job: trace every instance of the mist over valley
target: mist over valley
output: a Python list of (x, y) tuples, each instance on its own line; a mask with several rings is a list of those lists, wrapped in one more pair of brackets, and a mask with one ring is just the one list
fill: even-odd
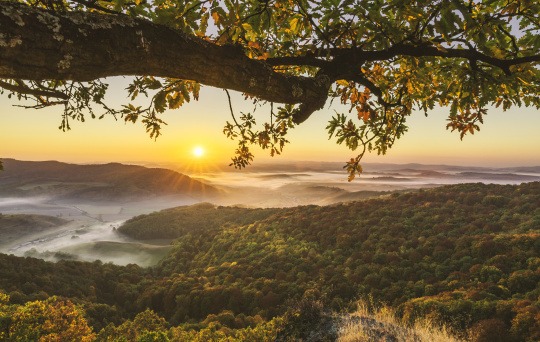
[(540, 167), (520, 167), (500, 169), (436, 165), (407, 164), (403, 165), (381, 164), (366, 165), (366, 170), (360, 179), (348, 183), (339, 163), (294, 163), (273, 165), (266, 168), (262, 164), (246, 171), (207, 172), (189, 176), (172, 170), (114, 163), (99, 165), (79, 165), (56, 162), (28, 162), (4, 159), (5, 169), (0, 175), (0, 252), (22, 256), (31, 256), (53, 261), (64, 259), (111, 262), (121, 265), (133, 263), (143, 266), (155, 265), (169, 250), (172, 239), (160, 238), (139, 240), (121, 233), (118, 228), (131, 218), (169, 208), (207, 202), (219, 205), (253, 208), (278, 208), (305, 205), (327, 205), (389, 195), (393, 192), (405, 192), (417, 189), (471, 182), (502, 184), (516, 184), (540, 180)]

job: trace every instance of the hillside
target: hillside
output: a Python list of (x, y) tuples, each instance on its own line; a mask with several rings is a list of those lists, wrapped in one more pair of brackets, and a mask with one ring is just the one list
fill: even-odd
[(0, 213), (0, 235), (3, 236), (3, 234), (8, 232), (12, 230), (23, 230), (38, 231), (43, 230), (49, 228), (56, 227), (67, 222), (67, 221), (60, 218), (42, 215), (4, 215)]
[(181, 194), (199, 196), (208, 196), (216, 194), (217, 190), (213, 187), (174, 171), (160, 168), (148, 168), (136, 165), (127, 165), (116, 163), (89, 165), (80, 165), (63, 163), (55, 161), (32, 162), (9, 159), (3, 159), (4, 171), (0, 173), (0, 195), (17, 197), (46, 195), (55, 197), (97, 200), (105, 200), (125, 198), (152, 197), (158, 195), (177, 195)]
[(226, 226), (234, 225), (237, 226), (244, 226), (266, 218), (281, 210), (272, 208), (260, 209), (252, 209), (237, 207), (231, 207), (215, 206), (209, 203), (201, 203), (190, 206), (187, 206), (168, 209), (146, 215), (137, 216), (125, 222), (125, 224), (118, 228), (118, 232), (135, 239), (143, 240), (160, 239), (173, 239), (180, 238), (190, 233), (200, 234), (207, 233), (217, 234)]
[(6, 245), (19, 238), (28, 234), (40, 233), (62, 225), (69, 222), (63, 219), (55, 217), (40, 215), (7, 215), (0, 213), (0, 246)]
[[(145, 320), (155, 322), (152, 333), (174, 338), (202, 341), (228, 337), (242, 340), (241, 336), (278, 337), (282, 340), (306, 338), (306, 333), (326, 324), (324, 317), (335, 317), (329, 312), (355, 311), (357, 299), (372, 298), (373, 303), (385, 303), (395, 309), (402, 325), (424, 319), (443, 325), (459, 337), (473, 341), (539, 341), (540, 334), (540, 182), (515, 186), (466, 184), (392, 195), (388, 197), (322, 207), (308, 206), (266, 211), (214, 206), (206, 204), (172, 209), (132, 219), (120, 229), (125, 234), (145, 238), (168, 238), (177, 237), (171, 251), (156, 267), (145, 269), (132, 265), (125, 267), (64, 261), (57, 264), (1, 255), (0, 287), (19, 303), (52, 295), (61, 295), (83, 304), (89, 321), (96, 333), (110, 322), (116, 323), (97, 334), (101, 338), (145, 333), (137, 322)], [(159, 316), (165, 318), (173, 327), (168, 329)]]

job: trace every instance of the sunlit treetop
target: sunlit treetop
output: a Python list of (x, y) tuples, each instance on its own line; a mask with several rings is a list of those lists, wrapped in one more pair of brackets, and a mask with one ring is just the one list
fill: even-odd
[[(460, 137), (479, 130), (489, 107), (540, 106), (540, 2), (533, 0), (468, 1), (456, 0), (426, 1), (281, 0), (249, 1), (110, 0), (22, 0), (17, 2), (1, 2), (0, 8), (0, 85), (10, 96), (35, 100), (35, 109), (59, 104), (64, 107), (61, 129), (69, 129), (70, 120), (111, 115), (135, 122), (141, 120), (152, 137), (158, 137), (162, 123), (160, 114), (199, 97), (200, 86), (205, 85), (243, 92), (257, 106), (269, 101), (269, 112), (259, 117), (265, 123), (257, 126), (253, 113), (234, 114), (234, 108), (230, 107), (231, 121), (226, 123), (223, 133), (239, 142), (232, 165), (245, 168), (253, 159), (249, 146), (256, 143), (273, 155), (280, 153), (285, 145), (288, 130), (301, 123), (333, 100), (349, 106), (349, 112), (334, 114), (327, 127), (329, 136), (357, 153), (346, 165), (350, 180), (361, 171), (360, 160), (367, 150), (384, 154), (407, 129), (406, 120), (414, 110), (428, 112), (437, 106), (448, 107), (448, 129), (459, 131)], [(127, 91), (132, 101), (144, 94), (149, 98), (147, 107), (127, 103), (121, 108), (112, 108), (103, 101), (108, 88), (104, 77), (118, 75), (135, 75)]]

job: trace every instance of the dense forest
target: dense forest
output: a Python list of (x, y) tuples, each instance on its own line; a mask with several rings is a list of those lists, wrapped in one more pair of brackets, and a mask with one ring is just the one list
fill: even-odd
[[(320, 302), (324, 310), (342, 313), (354, 309), (356, 301), (363, 299), (392, 306), (406, 323), (425, 318), (447, 325), (458, 337), (475, 341), (540, 341), (540, 182), (516, 186), (502, 185), (466, 184), (394, 194), (380, 198), (327, 206), (306, 206), (283, 209), (253, 209), (215, 206), (207, 204), (175, 208), (133, 218), (118, 230), (122, 233), (138, 239), (174, 239), (172, 251), (155, 267), (146, 269), (132, 264), (124, 267), (99, 262), (87, 263), (67, 260), (51, 263), (35, 259), (0, 255), (0, 325), (0, 337), (6, 340), (75, 337), (79, 339), (110, 341), (126, 339), (130, 341), (207, 340), (226, 338), (230, 340), (272, 340), (286, 333), (296, 339), (301, 329), (291, 329), (303, 312)], [(73, 320), (71, 329), (61, 328), (67, 314)]]

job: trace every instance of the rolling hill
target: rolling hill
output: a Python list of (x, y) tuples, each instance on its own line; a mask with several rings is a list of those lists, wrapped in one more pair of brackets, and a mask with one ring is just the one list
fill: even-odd
[[(470, 341), (538, 341), (540, 337), (540, 182), (517, 185), (462, 184), (412, 192), (391, 194), (387, 197), (327, 206), (304, 206), (280, 209), (247, 209), (200, 204), (135, 217), (119, 229), (123, 234), (139, 238), (176, 238), (170, 251), (157, 266), (145, 269), (134, 265), (123, 267), (108, 264), (65, 261), (53, 264), (28, 258), (0, 255), (0, 289), (13, 297), (13, 305), (54, 295), (67, 297), (83, 305), (89, 321), (101, 340), (120, 338), (129, 332), (137, 336), (137, 322), (162, 322), (151, 331), (173, 340), (201, 341), (214, 340), (245, 341), (248, 335), (254, 340), (268, 340), (268, 336), (282, 336), (281, 341), (306, 339), (307, 334), (327, 324), (325, 317), (340, 317), (336, 312), (355, 310), (357, 300), (364, 298), (391, 306), (400, 317), (399, 324), (407, 325), (422, 319), (445, 325), (455, 336)], [(371, 320), (360, 317), (353, 320), (354, 324)], [(164, 319), (173, 327), (167, 329)]]
[(219, 192), (216, 188), (177, 172), (171, 170), (159, 168), (150, 168), (134, 165), (127, 165), (116, 163), (89, 165), (80, 165), (63, 163), (55, 161), (46, 161), (38, 162), (3, 159), (4, 171), (0, 173), (0, 195), (17, 197), (46, 195), (61, 198), (72, 198), (94, 200), (128, 199), (166, 195), (186, 195), (200, 197), (215, 195)]
[(68, 222), (63, 219), (55, 217), (40, 215), (5, 215), (0, 213), (0, 246), (6, 245), (25, 235), (38, 233), (47, 231), (47, 230), (56, 228)]

